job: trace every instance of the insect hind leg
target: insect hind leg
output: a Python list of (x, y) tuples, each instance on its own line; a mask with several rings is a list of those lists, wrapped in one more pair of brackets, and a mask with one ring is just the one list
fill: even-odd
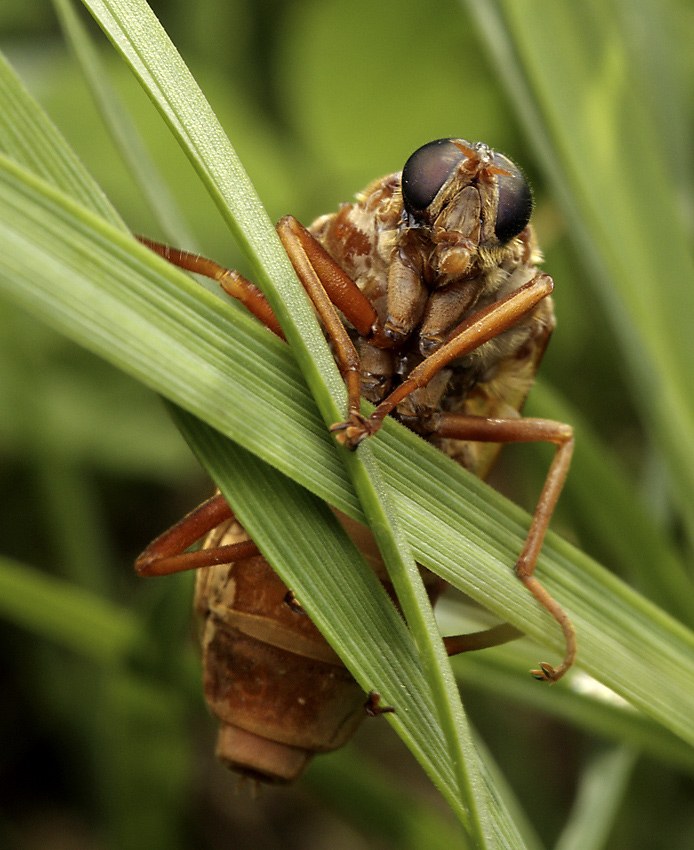
[(537, 600), (554, 618), (561, 627), (565, 641), (565, 653), (561, 664), (555, 668), (543, 661), (539, 668), (530, 672), (537, 680), (553, 682), (561, 678), (574, 663), (577, 647), (575, 630), (568, 616), (557, 602), (550, 595), (534, 575), (537, 560), (555, 507), (567, 475), (574, 446), (573, 429), (568, 425), (550, 420), (530, 418), (496, 419), (464, 414), (443, 413), (433, 418), (431, 433), (435, 436), (460, 440), (505, 443), (532, 442), (550, 442), (557, 448), (533, 514), (530, 527), (522, 550), (515, 566), (515, 574)]
[(179, 572), (233, 562), (259, 554), (257, 547), (251, 540), (215, 548), (206, 548), (191, 552), (185, 550), (223, 522), (232, 518), (233, 514), (227, 502), (221, 494), (217, 494), (200, 505), (151, 543), (136, 560), (135, 568), (138, 575), (146, 577), (167, 575)]

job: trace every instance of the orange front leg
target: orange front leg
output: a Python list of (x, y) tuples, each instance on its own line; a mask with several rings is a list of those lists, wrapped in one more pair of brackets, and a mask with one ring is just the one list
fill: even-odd
[(239, 273), (228, 269), (214, 261), (203, 256), (168, 246), (138, 235), (137, 240), (169, 262), (181, 268), (217, 281), (225, 292), (242, 303), (245, 307), (275, 334), (284, 339), (280, 326), (266, 298), (258, 288)]
[(478, 311), (453, 330), (447, 342), (413, 369), (405, 380), (383, 400), (368, 418), (353, 422), (349, 420), (334, 426), (331, 430), (341, 432), (345, 443), (353, 449), (365, 438), (376, 433), (386, 417), (413, 391), (426, 386), (430, 380), (452, 361), (465, 355), (502, 333), (528, 313), (544, 298), (552, 292), (553, 282), (548, 275), (540, 273), (525, 285), (506, 297)]
[(336, 308), (343, 313), (348, 320), (365, 340), (380, 347), (390, 347), (393, 343), (384, 333), (378, 314), (369, 300), (354, 282), (332, 258), (325, 249), (305, 227), (294, 216), (286, 215), (277, 223), (277, 230), (281, 241), (296, 270), (297, 274), (323, 321), (332, 325)]
[(348, 391), (348, 419), (364, 427), (365, 420), (360, 411), (361, 402), (360, 379), (360, 359), (353, 343), (338, 312), (339, 308), (359, 332), (369, 340), (383, 334), (376, 311), (366, 297), (309, 232), (293, 216), (285, 216), (277, 225), (278, 234), (300, 280), (310, 298), (333, 345), (335, 359)]

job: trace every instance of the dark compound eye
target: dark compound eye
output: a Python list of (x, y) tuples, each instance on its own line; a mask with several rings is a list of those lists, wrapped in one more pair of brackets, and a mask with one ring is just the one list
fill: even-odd
[(494, 151), (492, 155), (494, 164), (509, 174), (497, 174), (498, 196), (498, 206), (495, 227), (495, 235), (501, 243), (507, 242), (521, 232), (529, 222), (531, 216), (533, 203), (532, 194), (528, 183), (520, 169), (510, 159)]
[(418, 218), (427, 209), (444, 184), (459, 164), (467, 156), (449, 139), (440, 139), (422, 146), (409, 157), (402, 171), (402, 192), (405, 206), (410, 213)]

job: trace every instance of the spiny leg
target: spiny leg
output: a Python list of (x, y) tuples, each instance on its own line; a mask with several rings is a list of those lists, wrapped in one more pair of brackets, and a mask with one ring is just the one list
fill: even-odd
[(461, 440), (503, 443), (520, 442), (551, 442), (557, 447), (535, 509), (525, 543), (515, 567), (516, 575), (538, 601), (556, 620), (562, 628), (566, 645), (564, 659), (556, 669), (545, 663), (540, 663), (540, 669), (531, 671), (537, 679), (551, 682), (556, 681), (574, 664), (577, 648), (575, 629), (561, 607), (534, 576), (535, 567), (549, 523), (567, 475), (574, 446), (573, 432), (571, 426), (550, 420), (529, 418), (507, 419), (495, 419), (459, 414), (439, 414), (432, 418), (432, 435)]
[(200, 505), (152, 542), (136, 560), (135, 567), (137, 574), (148, 577), (167, 575), (188, 570), (232, 562), (260, 554), (257, 547), (251, 540), (215, 548), (208, 548), (190, 552), (185, 550), (223, 522), (232, 518), (233, 514), (228, 504), (221, 494), (217, 494)]

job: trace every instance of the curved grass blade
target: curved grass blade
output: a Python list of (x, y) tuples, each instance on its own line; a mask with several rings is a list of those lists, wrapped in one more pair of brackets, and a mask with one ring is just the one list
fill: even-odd
[[(676, 179), (687, 185), (686, 174), (674, 175), (669, 162), (669, 129), (663, 125), (653, 97), (642, 96), (642, 56), (629, 48), (628, 30), (652, 14), (645, 4), (630, 4), (628, 15), (614, 3), (585, 2), (569, 4), (512, 0), (477, 3), (465, 3), (505, 84), (520, 121), (561, 204), (580, 253), (591, 271), (596, 295), (622, 349), (634, 397), (645, 422), (665, 459), (683, 517), (689, 517), (694, 499), (694, 387), (688, 370), (694, 356), (690, 317), (694, 312), (694, 259), (691, 254), (689, 215)], [(659, 38), (671, 37), (667, 62), (659, 64), (659, 75), (671, 74), (662, 91), (687, 91), (684, 83), (690, 76), (685, 53), (673, 36), (682, 27), (667, 6), (658, 9)], [(675, 134), (692, 122), (690, 113), (677, 114)], [(670, 110), (690, 104), (684, 99), (668, 98)]]
[[(4, 248), (0, 282), (5, 293), (41, 319), (133, 374), (356, 519), (362, 519), (348, 481), (287, 348), (245, 315), (194, 284), (183, 274), (64, 198), (57, 207), (60, 196), (8, 163), (0, 174), (0, 227)], [(390, 470), (389, 484), (418, 562), (443, 574), (481, 603), (546, 645), (559, 648), (560, 638), (547, 618), (520, 591), (510, 568), (525, 536), (526, 514), (396, 423), (386, 423), (373, 448)], [(549, 535), (540, 567), (543, 581), (566, 603), (580, 634), (580, 661), (591, 673), (689, 742), (694, 738), (690, 721), (694, 708), (694, 635), (555, 535)], [(280, 396), (283, 404), (266, 416)]]
[(101, 114), (126, 164), (135, 177), (159, 226), (173, 244), (186, 245), (189, 250), (195, 250), (195, 241), (181, 213), (173, 196), (159, 174), (151, 157), (137, 130), (130, 120), (116, 92), (110, 84), (97, 52), (86, 28), (82, 23), (71, 0), (53, 0), (61, 25), (77, 59)]
[[(289, 267), (288, 257), (278, 247), (278, 240), (267, 233), (267, 219), (246, 176), (205, 99), (145, 2), (128, 4), (115, 0), (107, 4), (93, 0), (84, 1), (138, 76), (200, 174), (202, 180), (258, 275), (257, 282), (268, 297), (327, 424), (342, 420), (346, 393), (305, 296)], [(448, 745), (458, 784), (470, 812), (472, 829), (480, 845), (484, 844), (487, 819), (485, 799), (476, 797), (475, 752), (466, 731), (463, 711), (448, 661), (420, 575), (404, 536), (398, 531), (397, 520), (368, 446), (356, 454), (341, 452), (383, 556), (401, 606), (416, 641), (434, 695), (441, 728)]]

